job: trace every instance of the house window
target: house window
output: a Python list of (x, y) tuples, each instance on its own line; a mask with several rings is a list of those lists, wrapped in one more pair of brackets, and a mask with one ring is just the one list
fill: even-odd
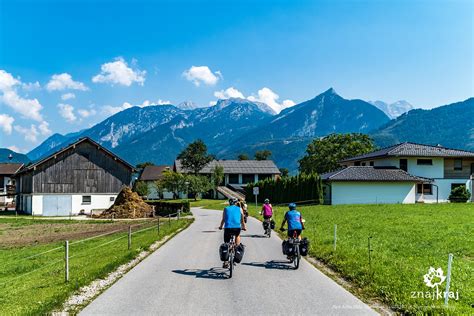
[(360, 161), (356, 161), (354, 164), (354, 166), (360, 166), (361, 164), (361, 162)]
[(462, 170), (462, 159), (455, 159), (454, 162), (454, 170)]
[(361, 163), (362, 166), (366, 166), (366, 163), (364, 162)]
[(432, 165), (433, 163), (432, 164), (432, 159), (417, 159), (417, 165)]
[(417, 184), (417, 194), (422, 194), (422, 193), (426, 195), (432, 195), (432, 184), (423, 184), (419, 183), (421, 184)]
[(243, 174), (242, 177), (242, 183), (247, 184), (247, 183), (251, 183), (255, 182), (255, 178), (254, 174)]
[(400, 169), (401, 169), (407, 172), (408, 170), (408, 163), (407, 159), (400, 159)]
[(91, 203), (91, 196), (82, 196), (82, 204), (85, 205), (90, 205)]
[(237, 174), (229, 174), (229, 183), (232, 184), (238, 184), (239, 182), (239, 175)]
[(370, 166), (374, 166), (374, 161), (370, 161)]
[(270, 174), (259, 174), (258, 176), (259, 182), (260, 180), (271, 179), (272, 177), (272, 175)]
[(451, 190), (452, 190), (458, 187), (465, 187), (465, 184), (461, 183), (452, 183), (451, 186)]

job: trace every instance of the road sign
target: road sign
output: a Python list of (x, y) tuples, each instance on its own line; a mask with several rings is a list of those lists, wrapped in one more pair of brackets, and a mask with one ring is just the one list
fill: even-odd
[(253, 194), (255, 195), (259, 195), (259, 187), (253, 187)]

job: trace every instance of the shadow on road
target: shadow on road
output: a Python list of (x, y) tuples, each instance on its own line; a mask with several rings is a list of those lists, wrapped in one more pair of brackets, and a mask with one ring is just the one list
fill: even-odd
[(242, 265), (246, 265), (256, 267), (261, 267), (267, 269), (272, 269), (287, 270), (292, 268), (292, 267), (288, 261), (277, 261), (271, 260), (273, 261), (261, 262), (242, 263)]
[(213, 267), (215, 268), (207, 269), (192, 269), (176, 270), (172, 270), (172, 272), (179, 274), (191, 276), (193, 276), (197, 278), (212, 279), (227, 279), (228, 277), (227, 273), (228, 269), (224, 269), (219, 267)]
[(249, 234), (245, 235), (241, 235), (242, 238), (267, 238), (267, 236), (265, 235)]

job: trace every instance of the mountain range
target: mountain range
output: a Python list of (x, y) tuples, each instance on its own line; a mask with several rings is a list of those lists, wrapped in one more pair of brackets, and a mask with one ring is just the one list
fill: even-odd
[[(474, 116), (474, 98), (465, 101), (429, 110), (412, 110), (391, 120), (384, 110), (366, 101), (345, 99), (337, 94), (332, 88), (312, 99), (283, 110), (278, 114), (266, 104), (242, 99), (231, 99), (219, 100), (216, 105), (203, 108), (189, 102), (178, 106), (170, 105), (160, 105), (144, 107), (132, 107), (116, 114), (88, 129), (64, 135), (54, 134), (33, 150), (27, 154), (31, 160), (36, 160), (74, 141), (80, 137), (90, 137), (124, 158), (133, 164), (149, 161), (159, 164), (171, 164), (179, 152), (189, 143), (200, 137), (207, 145), (210, 152), (222, 159), (235, 159), (238, 154), (245, 153), (252, 157), (256, 150), (267, 149), (272, 150), (272, 157), (278, 166), (288, 168), (294, 172), (297, 168), (297, 160), (302, 157), (307, 145), (312, 139), (334, 133), (356, 132), (370, 134), (380, 146), (390, 145), (397, 142), (410, 141), (469, 149), (474, 149)], [(392, 104), (385, 108), (397, 108)], [(409, 105), (398, 107), (407, 109)]]
[(378, 100), (376, 101), (369, 101), (369, 104), (370, 103), (378, 108), (384, 112), (389, 118), (394, 119), (407, 112), (413, 109), (414, 109), (413, 105), (404, 100), (402, 100), (389, 104), (385, 102)]

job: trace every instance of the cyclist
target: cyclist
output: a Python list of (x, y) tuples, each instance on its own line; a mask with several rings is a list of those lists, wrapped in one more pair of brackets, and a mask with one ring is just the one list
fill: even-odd
[(238, 205), (242, 210), (244, 215), (244, 219), (245, 223), (247, 223), (248, 211), (248, 207), (244, 199), (240, 199)]
[(264, 205), (263, 203), (262, 209), (260, 213), (262, 215), (263, 215), (264, 220), (271, 219), (271, 218), (273, 214), (273, 209), (271, 204), (270, 203), (269, 199), (268, 198), (264, 200)]
[(292, 238), (295, 232), (300, 240), (301, 240), (301, 236), (302, 230), (304, 230), (305, 229), (303, 221), (303, 219), (300, 212), (296, 210), (296, 205), (295, 203), (291, 203), (288, 205), (289, 209), (285, 214), (280, 230), (283, 231), (285, 223), (288, 223), (288, 236)]
[[(241, 230), (246, 231), (246, 225), (244, 221), (244, 217), (242, 209), (236, 205), (238, 203), (238, 199), (234, 198), (229, 198), (229, 205), (224, 209), (222, 219), (219, 228), (221, 231), (224, 227), (224, 242), (226, 243), (230, 242), (231, 236), (234, 235), (236, 239), (235, 238), (235, 242), (237, 246), (239, 245), (241, 240), (240, 235)], [(224, 262), (223, 268), (225, 268), (228, 266), (228, 262)]]

